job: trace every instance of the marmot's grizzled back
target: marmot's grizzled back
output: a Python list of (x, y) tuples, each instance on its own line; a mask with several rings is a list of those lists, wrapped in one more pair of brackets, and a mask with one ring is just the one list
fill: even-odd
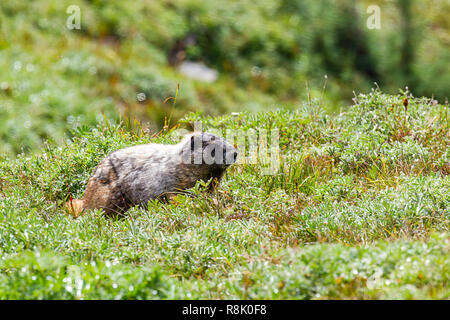
[[(87, 209), (102, 209), (108, 214), (120, 214), (137, 205), (145, 207), (150, 200), (163, 198), (186, 189), (193, 187), (198, 180), (206, 181), (216, 177), (218, 182), (227, 168), (236, 161), (237, 151), (224, 139), (209, 133), (194, 133), (186, 136), (179, 144), (173, 145), (152, 144), (140, 145), (118, 150), (112, 153), (104, 159), (100, 163), (89, 180), (83, 200), (82, 210)], [(73, 212), (75, 217), (80, 213)]]

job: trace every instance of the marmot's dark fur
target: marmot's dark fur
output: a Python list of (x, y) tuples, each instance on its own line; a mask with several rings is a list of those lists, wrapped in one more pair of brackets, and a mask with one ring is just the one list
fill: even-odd
[(175, 145), (149, 144), (134, 146), (115, 151), (100, 162), (90, 179), (83, 199), (70, 201), (66, 205), (76, 218), (84, 209), (103, 209), (105, 213), (112, 215), (121, 214), (134, 206), (146, 206), (149, 201), (155, 199), (165, 199), (172, 194), (176, 194), (183, 190), (193, 187), (198, 180), (207, 181), (214, 178), (209, 187), (213, 188), (220, 180), (227, 168), (237, 160), (237, 150), (224, 139), (209, 133), (194, 133), (188, 135), (179, 143)]

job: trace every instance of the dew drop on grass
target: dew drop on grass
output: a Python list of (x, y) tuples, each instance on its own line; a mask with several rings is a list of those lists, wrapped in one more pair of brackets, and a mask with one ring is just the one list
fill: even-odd
[(137, 94), (137, 100), (141, 102), (146, 100), (146, 96), (145, 93), (141, 93), (143, 92)]
[(22, 63), (20, 61), (16, 61), (13, 66), (14, 70), (16, 71), (20, 71), (22, 67)]
[(1, 90), (5, 90), (6, 91), (9, 87), (8, 83), (6, 82), (1, 82), (0, 84), (0, 88)]
[(35, 69), (34, 65), (29, 63), (29, 64), (26, 65), (26, 71), (29, 72), (33, 72)]

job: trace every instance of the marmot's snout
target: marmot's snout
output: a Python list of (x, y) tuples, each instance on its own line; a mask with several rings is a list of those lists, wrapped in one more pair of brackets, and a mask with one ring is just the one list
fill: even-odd
[(227, 166), (234, 164), (237, 160), (238, 153), (236, 149), (227, 142), (225, 141), (224, 151), (223, 158), (223, 164), (225, 164)]

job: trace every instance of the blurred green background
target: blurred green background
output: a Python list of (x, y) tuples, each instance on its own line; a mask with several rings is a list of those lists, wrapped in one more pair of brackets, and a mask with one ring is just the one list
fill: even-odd
[[(104, 118), (119, 119), (120, 114), (140, 118), (151, 131), (161, 130), (166, 117), (172, 116), (172, 124), (189, 111), (201, 111), (212, 115), (241, 110), (267, 110), (279, 107), (294, 108), (308, 98), (308, 89), (312, 98), (320, 98), (327, 77), (323, 105), (331, 114), (350, 105), (354, 93), (367, 92), (377, 84), (383, 92), (394, 93), (407, 86), (414, 95), (433, 97), (444, 104), (449, 94), (450, 43), (449, 22), (450, 2), (446, 0), (423, 1), (415, 0), (368, 1), (278, 0), (241, 1), (237, 0), (143, 0), (139, 1), (23, 0), (8, 1), (2, 0), (0, 4), (0, 154), (8, 155), (39, 150), (46, 139), (56, 144), (71, 137), (71, 130), (80, 125), (93, 125)], [(179, 68), (185, 61), (196, 62), (218, 72), (218, 80), (211, 82), (198, 81), (183, 74)], [(366, 24), (371, 15), (366, 9), (371, 5), (378, 5), (381, 13), (381, 29), (369, 29)], [(69, 29), (66, 24), (73, 12), (66, 12), (70, 4), (80, 7), (80, 29)], [(177, 94), (177, 83), (179, 88), (176, 104), (172, 98)]]

